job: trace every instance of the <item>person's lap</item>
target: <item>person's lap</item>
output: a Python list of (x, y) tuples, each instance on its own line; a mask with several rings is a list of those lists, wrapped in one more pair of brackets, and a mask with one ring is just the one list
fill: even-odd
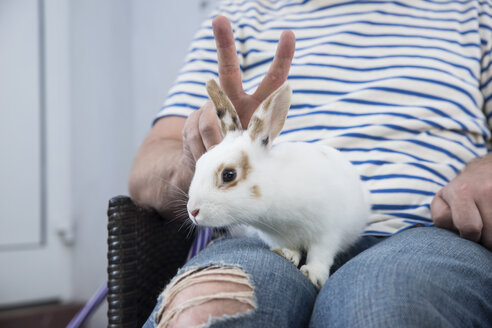
[[(368, 327), (393, 326), (431, 327), (440, 326), (487, 326), (487, 319), (492, 316), (492, 254), (480, 245), (462, 239), (450, 232), (435, 228), (416, 228), (407, 230), (389, 238), (364, 237), (348, 252), (338, 257), (329, 279), (318, 295), (314, 286), (291, 263), (272, 252), (261, 241), (249, 238), (228, 238), (216, 241), (191, 260), (180, 271), (178, 275), (191, 269), (213, 265), (239, 267), (245, 271), (251, 279), (257, 304), (256, 309), (243, 315), (228, 317), (224, 320), (215, 320), (212, 327), (304, 327), (308, 325), (315, 327), (334, 326)], [(144, 327), (154, 327), (155, 310)]]
[(349, 261), (330, 278), (317, 298), (311, 321), (311, 327), (324, 327), (328, 321), (332, 327), (492, 327), (492, 253), (479, 244), (463, 239), (452, 232), (437, 228), (414, 228), (395, 235)]
[[(224, 238), (216, 241), (193, 258), (179, 271), (177, 277), (182, 273), (200, 267), (215, 266), (229, 266), (242, 268), (248, 275), (253, 286), (257, 307), (253, 313), (234, 319), (234, 326), (241, 327), (271, 327), (274, 322), (276, 327), (302, 327), (308, 322), (317, 292), (315, 287), (289, 262), (275, 253), (271, 252), (265, 244), (259, 240), (250, 238)], [(230, 327), (231, 323), (225, 323), (225, 327)], [(296, 309), (295, 314), (290, 309)]]

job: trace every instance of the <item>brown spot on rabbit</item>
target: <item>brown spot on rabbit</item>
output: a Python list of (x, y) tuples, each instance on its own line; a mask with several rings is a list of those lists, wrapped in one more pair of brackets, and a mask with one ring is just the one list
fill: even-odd
[(225, 110), (223, 109), (216, 109), (217, 115), (219, 119), (223, 118), (225, 114)]
[(260, 133), (264, 131), (264, 121), (257, 116), (253, 116), (251, 120), (252, 128), (250, 131), (250, 136), (253, 141), (257, 138)]
[(243, 151), (242, 150), (240, 160), (238, 164), (232, 165), (232, 167), (239, 168), (240, 168), (240, 172), (238, 172), (238, 174), (237, 178), (233, 181), (229, 183), (221, 185), (224, 189), (229, 189), (236, 186), (237, 185), (241, 182), (246, 180), (248, 175), (252, 168), (250, 164), (248, 155)]
[(216, 81), (212, 79), (208, 81), (206, 87), (210, 98), (214, 104), (216, 109), (217, 115), (221, 122), (225, 122), (221, 126), (223, 134), (224, 134), (228, 131), (240, 130), (241, 128), (237, 115), (233, 105), (227, 96), (224, 92), (219, 86)]
[(225, 122), (221, 120), (220, 123), (221, 127), (221, 131), (223, 131), (223, 132), (228, 130), (226, 126), (226, 123)]
[(231, 105), (227, 97), (215, 81), (216, 80), (210, 80), (207, 84), (207, 91), (210, 97), (216, 108), (217, 112), (222, 111), (226, 112)]
[(239, 165), (242, 169), (242, 175), (241, 180), (245, 180), (246, 179), (248, 174), (251, 169), (251, 165), (250, 164), (248, 155), (243, 151), (241, 153), (242, 157), (241, 155), (240, 165)]
[(241, 127), (241, 123), (240, 123), (237, 115), (233, 115), (232, 118), (233, 124), (237, 127)]
[(272, 101), (274, 97), (274, 94), (273, 94), (269, 96), (264, 102), (261, 106), (263, 106), (263, 108), (265, 111), (269, 109)]
[(216, 187), (220, 187), (220, 186), (222, 182), (221, 176), (222, 172), (225, 167), (225, 164), (223, 163), (221, 163), (217, 169), (216, 172), (216, 177), (215, 181)]
[(251, 192), (254, 197), (259, 198), (261, 197), (261, 194), (260, 189), (258, 185), (255, 185), (251, 187)]

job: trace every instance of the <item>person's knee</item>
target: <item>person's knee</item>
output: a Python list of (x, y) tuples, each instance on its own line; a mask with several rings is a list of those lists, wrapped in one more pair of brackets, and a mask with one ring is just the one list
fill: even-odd
[(432, 283), (426, 275), (415, 276), (408, 267), (410, 263), (403, 265), (391, 263), (382, 259), (372, 259), (371, 263), (363, 261), (349, 262), (332, 276), (324, 287), (319, 296), (315, 307), (313, 320), (321, 322), (330, 322), (332, 327), (363, 327), (398, 326), (413, 325), (418, 326), (424, 323), (420, 320), (428, 322), (439, 322), (442, 318), (435, 312), (432, 304), (436, 295), (432, 295)]
[(173, 280), (166, 288), (162, 294), (163, 302), (157, 316), (158, 327), (193, 327), (205, 324), (212, 318), (219, 319), (225, 316), (239, 316), (253, 311), (256, 307), (254, 288), (247, 274), (241, 268), (228, 266), (224, 267), (214, 266), (210, 267), (189, 270)]
[(473, 313), (459, 303), (466, 298), (468, 307), (479, 308), (480, 292), (484, 287), (488, 275), (479, 261), (486, 261), (486, 256), (478, 256), (481, 251), (479, 246), (456, 236), (450, 232), (427, 228), (416, 228), (379, 243), (348, 262), (337, 271), (328, 281), (319, 295), (313, 317), (322, 317), (334, 326), (371, 327), (394, 325), (399, 326), (450, 326), (452, 321), (458, 322)]

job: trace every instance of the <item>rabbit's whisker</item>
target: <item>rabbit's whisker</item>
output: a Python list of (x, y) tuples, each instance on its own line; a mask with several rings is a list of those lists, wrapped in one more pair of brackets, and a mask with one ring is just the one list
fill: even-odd
[(189, 239), (194, 232), (195, 232), (196, 228), (197, 227), (193, 224), (189, 224), (187, 228), (188, 228), (188, 233), (186, 239)]
[(172, 190), (173, 191), (179, 192), (179, 193), (187, 199), (188, 199), (188, 194), (183, 190), (179, 187), (171, 183), (162, 177), (158, 175), (154, 174), (153, 173), (153, 177), (158, 178), (160, 181), (165, 183), (169, 186), (176, 189)]
[(179, 205), (182, 205), (178, 207), (182, 207), (187, 204), (187, 201), (186, 201), (179, 199), (174, 199), (176, 200), (169, 201), (168, 204), (170, 205), (174, 204)]

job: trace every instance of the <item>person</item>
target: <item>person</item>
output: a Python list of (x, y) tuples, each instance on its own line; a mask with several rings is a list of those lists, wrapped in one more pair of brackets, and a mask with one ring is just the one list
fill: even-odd
[(287, 80), (293, 90), (292, 103), (283, 131), (276, 142), (301, 141), (323, 143), (339, 149), (356, 167), (371, 193), (372, 213), (369, 224), (359, 242), (337, 258), (328, 280), (319, 292), (290, 262), (270, 251), (261, 241), (251, 238), (222, 238), (215, 241), (187, 263), (165, 289), (144, 327), (188, 327), (197, 326), (230, 327), (421, 327), (491, 327), (492, 320), (492, 155), (488, 154), (491, 138), (492, 112), (492, 4), (489, 0), (435, 1), (379, 0), (375, 1), (321, 0), (244, 1), (232, 0), (222, 3), (196, 35), (184, 66), (136, 157), (129, 183), (131, 197), (138, 203), (156, 208), (165, 217), (173, 216), (171, 204), (178, 198), (177, 188), (186, 191), (193, 175), (195, 162), (222, 139), (214, 107), (208, 99), (205, 84), (210, 78), (216, 78), (238, 112), (242, 126), (246, 127), (253, 112), (269, 95)]

